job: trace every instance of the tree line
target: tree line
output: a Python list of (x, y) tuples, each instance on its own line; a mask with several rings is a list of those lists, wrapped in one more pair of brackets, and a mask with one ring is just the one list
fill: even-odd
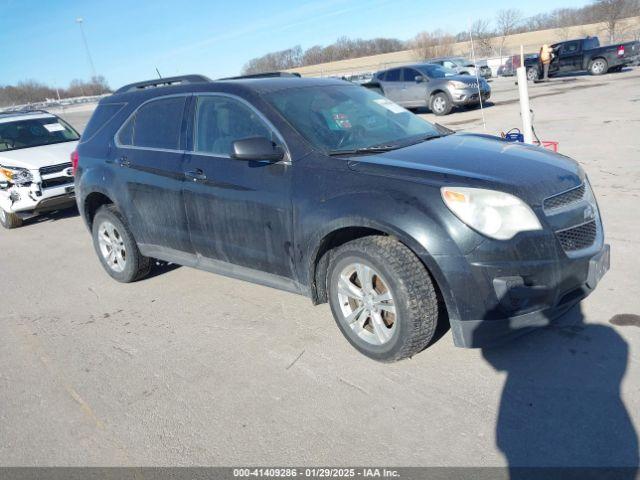
[(500, 10), (494, 18), (477, 19), (471, 26), (470, 31), (465, 31), (454, 34), (440, 30), (419, 32), (413, 39), (407, 41), (391, 38), (378, 38), (367, 40), (342, 37), (332, 44), (325, 46), (316, 45), (304, 50), (299, 45), (285, 50), (274, 52), (249, 60), (243, 67), (243, 75), (282, 70), (323, 63), (391, 52), (413, 49), (419, 58), (425, 59), (453, 54), (453, 43), (469, 41), (470, 32), (476, 42), (477, 54), (483, 56), (502, 55), (507, 37), (514, 34), (554, 28), (567, 29), (573, 26), (595, 23), (605, 23), (608, 35), (607, 41), (614, 42), (621, 33), (620, 24), (621, 19), (640, 15), (640, 0), (594, 0), (584, 7), (570, 8), (559, 8), (547, 13), (542, 13), (526, 18), (519, 9)]
[(96, 76), (87, 81), (76, 79), (72, 80), (67, 88), (56, 88), (34, 80), (27, 80), (19, 82), (15, 85), (0, 86), (0, 107), (5, 107), (32, 103), (36, 103), (48, 100), (53, 100), (85, 96), (90, 96), (99, 95), (112, 92), (106, 80), (103, 76)]

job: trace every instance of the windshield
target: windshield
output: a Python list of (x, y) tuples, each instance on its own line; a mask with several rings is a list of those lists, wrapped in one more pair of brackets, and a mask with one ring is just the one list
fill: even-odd
[(442, 134), (436, 127), (387, 99), (365, 88), (345, 85), (341, 86), (312, 87), (283, 90), (269, 94), (266, 98), (304, 138), (316, 147), (330, 154), (348, 153), (353, 151), (378, 147), (389, 149), (402, 147), (428, 137), (436, 137)]
[(0, 152), (40, 146), (51, 144), (74, 141), (79, 139), (79, 134), (70, 126), (62, 120), (56, 117), (47, 117), (43, 118), (30, 118), (22, 120), (6, 122), (0, 123)]
[(456, 71), (439, 65), (431, 64), (416, 66), (415, 68), (425, 75), (430, 78), (443, 78), (451, 76), (457, 75)]
[(460, 66), (468, 67), (472, 67), (475, 65), (470, 60), (460, 57), (452, 59), (452, 61)]

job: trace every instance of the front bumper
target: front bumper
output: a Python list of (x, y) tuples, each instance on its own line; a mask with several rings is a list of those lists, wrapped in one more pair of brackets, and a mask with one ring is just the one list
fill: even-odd
[[(589, 295), (610, 267), (610, 246), (603, 243), (596, 250), (583, 257), (541, 262), (504, 262), (471, 266), (475, 271), (476, 288), (470, 289), (465, 284), (466, 296), (461, 289), (457, 293), (465, 298), (462, 304), (462, 315), (450, 319), (455, 346), (469, 348), (479, 348), (492, 346), (537, 328), (549, 325), (573, 306)], [(481, 299), (482, 294), (487, 298)]]
[(482, 102), (489, 100), (491, 96), (491, 90), (481, 90), (479, 95), (478, 89), (461, 89), (459, 90), (450, 90), (450, 95), (452, 99), (454, 105), (461, 106), (480, 103), (480, 96), (481, 94)]
[(24, 220), (45, 212), (69, 207), (74, 205), (75, 201), (74, 187), (73, 183), (67, 183), (49, 188), (42, 188), (40, 183), (33, 183), (28, 186), (12, 186), (6, 189), (0, 190), (0, 208), (10, 213), (14, 213)]

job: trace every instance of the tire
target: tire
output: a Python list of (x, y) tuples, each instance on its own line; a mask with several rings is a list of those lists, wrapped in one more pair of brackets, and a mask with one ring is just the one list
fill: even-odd
[(538, 68), (533, 67), (529, 67), (526, 72), (527, 76), (527, 80), (530, 81), (534, 82), (538, 80), (540, 76), (540, 74)]
[(112, 205), (100, 207), (93, 220), (92, 232), (94, 248), (103, 267), (110, 276), (119, 282), (128, 283), (142, 279), (148, 274), (151, 268), (151, 260), (140, 253), (136, 242), (120, 212)]
[(591, 75), (601, 75), (608, 72), (608, 65), (607, 61), (603, 58), (596, 58), (589, 63), (588, 70)]
[(429, 273), (416, 256), (405, 246), (393, 238), (381, 236), (370, 236), (348, 242), (332, 252), (328, 267), (327, 282), (328, 298), (335, 321), (346, 339), (361, 353), (379, 362), (393, 362), (411, 357), (425, 349), (433, 339), (438, 321), (439, 307), (435, 289)]
[(20, 217), (13, 213), (7, 212), (0, 208), (0, 224), (6, 229), (12, 229), (17, 228), (22, 226), (23, 221)]
[(453, 105), (447, 94), (441, 92), (432, 96), (429, 105), (431, 112), (438, 116), (443, 116), (447, 115), (452, 111)]

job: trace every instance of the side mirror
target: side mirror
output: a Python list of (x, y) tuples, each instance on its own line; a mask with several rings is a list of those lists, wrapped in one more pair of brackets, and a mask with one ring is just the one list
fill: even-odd
[(231, 158), (242, 160), (266, 161), (275, 162), (284, 159), (284, 152), (281, 147), (277, 146), (269, 139), (265, 137), (251, 137), (234, 141), (232, 145), (232, 149)]
[(416, 83), (422, 83), (426, 80), (424, 76), (418, 75), (419, 76), (415, 76), (414, 79)]

